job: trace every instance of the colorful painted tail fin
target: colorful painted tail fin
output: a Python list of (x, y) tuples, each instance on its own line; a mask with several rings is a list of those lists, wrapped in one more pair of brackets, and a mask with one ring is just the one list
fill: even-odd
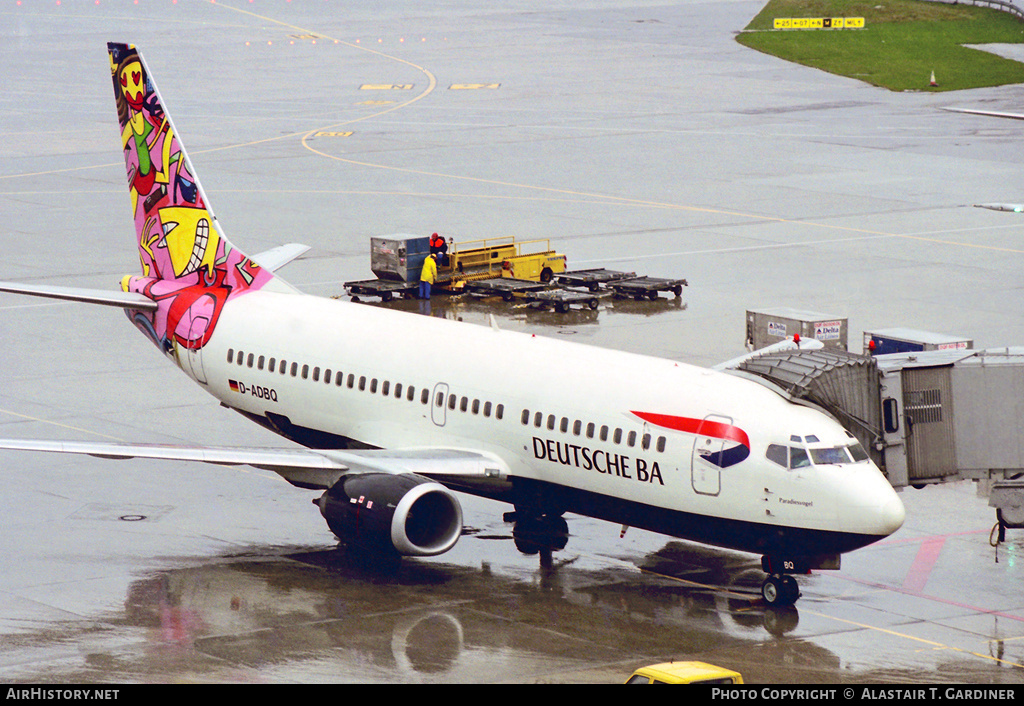
[(224, 238), (142, 57), (132, 45), (108, 43), (108, 51), (143, 275), (122, 279), (122, 290), (155, 303), (155, 310), (134, 305), (128, 315), (136, 326), (193, 378), (204, 385), (207, 381), (201, 351), (211, 339), (226, 305), (233, 299), (262, 288), (295, 293), (294, 289), (249, 258)]
[(108, 42), (109, 57), (143, 277), (148, 280), (173, 281), (176, 285), (226, 288), (230, 296), (261, 287), (274, 276), (271, 272), (260, 267), (227, 241), (203, 191), (145, 62), (135, 46)]

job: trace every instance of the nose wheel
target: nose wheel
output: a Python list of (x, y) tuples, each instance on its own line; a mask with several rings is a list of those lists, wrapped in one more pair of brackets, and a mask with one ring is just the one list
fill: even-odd
[(793, 576), (785, 574), (774, 574), (768, 576), (762, 584), (761, 593), (766, 604), (772, 607), (792, 606), (800, 596), (798, 583)]

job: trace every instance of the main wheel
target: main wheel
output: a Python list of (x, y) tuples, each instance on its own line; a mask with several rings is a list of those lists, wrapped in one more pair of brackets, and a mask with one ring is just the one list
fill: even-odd
[(564, 549), (568, 540), (568, 524), (560, 515), (545, 515), (517, 519), (512, 532), (515, 546), (521, 553), (529, 555), (536, 554), (542, 550), (557, 551)]

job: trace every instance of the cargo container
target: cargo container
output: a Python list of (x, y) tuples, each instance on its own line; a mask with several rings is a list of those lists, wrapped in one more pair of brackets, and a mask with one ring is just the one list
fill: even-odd
[(371, 270), (379, 279), (391, 281), (413, 282), (418, 283), (424, 260), (430, 252), (429, 238), (404, 234), (398, 234), (385, 237), (371, 237)]
[(863, 354), (877, 355), (912, 352), (947, 350), (966, 350), (973, 349), (973, 340), (963, 337), (904, 328), (891, 328), (875, 331), (865, 331), (863, 341)]
[(827, 348), (838, 348), (847, 351), (848, 339), (848, 319), (832, 315), (784, 307), (756, 310), (747, 310), (746, 315), (746, 327), (747, 345), (757, 350), (790, 338), (798, 334), (801, 338), (818, 340)]

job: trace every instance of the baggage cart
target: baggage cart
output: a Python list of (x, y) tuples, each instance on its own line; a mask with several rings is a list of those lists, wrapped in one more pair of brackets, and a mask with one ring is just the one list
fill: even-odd
[(343, 285), (353, 301), (359, 301), (359, 296), (371, 296), (378, 297), (384, 302), (390, 301), (396, 296), (416, 296), (419, 286), (418, 282), (413, 283), (396, 280), (387, 280), (377, 279), (360, 281), (347, 282)]
[(636, 273), (610, 270), (603, 268), (594, 268), (596, 269), (577, 270), (565, 272), (557, 276), (556, 281), (563, 286), (587, 288), (590, 292), (596, 292), (604, 285), (618, 281), (636, 278)]
[(677, 297), (681, 297), (682, 287), (687, 285), (687, 281), (683, 279), (668, 279), (643, 276), (614, 282), (609, 285), (616, 295), (623, 297), (630, 297), (637, 300), (645, 298), (652, 300), (658, 299), (659, 292), (670, 291)]

